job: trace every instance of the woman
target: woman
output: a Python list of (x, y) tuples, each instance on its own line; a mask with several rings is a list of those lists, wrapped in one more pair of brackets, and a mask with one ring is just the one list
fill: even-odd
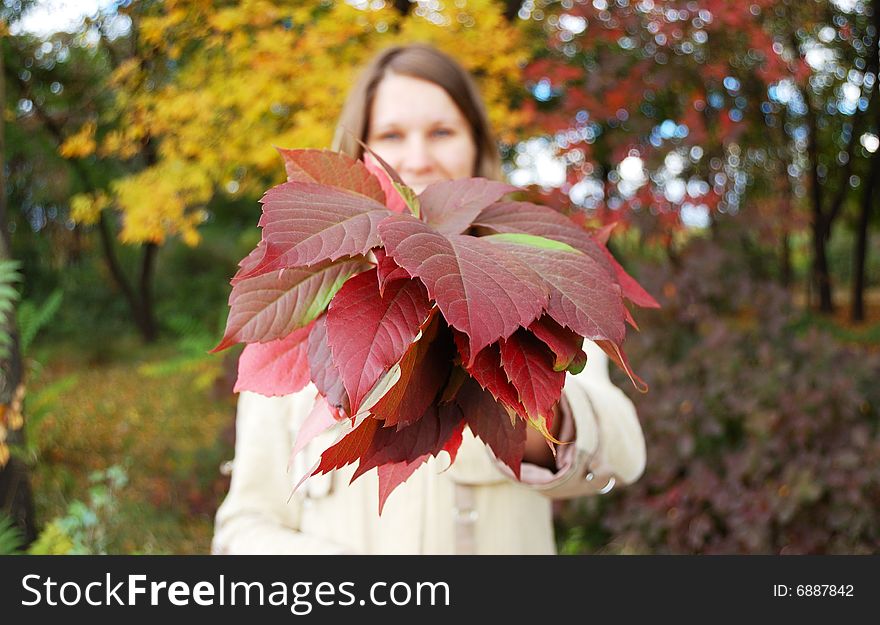
[[(585, 342), (589, 362), (581, 374), (568, 375), (552, 431), (559, 440), (574, 442), (560, 447), (555, 459), (541, 436), (529, 428), (520, 481), (467, 428), (455, 463), (450, 468), (446, 454), (429, 460), (389, 496), (380, 518), (378, 510), (378, 478), (373, 470), (349, 485), (354, 466), (310, 478), (291, 496), (293, 487), (337, 435), (329, 431), (313, 440), (288, 463), (297, 430), (312, 408), (317, 392), (312, 384), (297, 394), (270, 398), (245, 391), (239, 396), (235, 456), (229, 493), (217, 513), (212, 553), (332, 554), (336, 553), (399, 554), (555, 554), (551, 499), (605, 493), (616, 484), (634, 482), (646, 465), (644, 440), (632, 402), (609, 381), (607, 356), (590, 341)], [(500, 159), (481, 100), (469, 75), (453, 60), (429, 46), (413, 45), (386, 49), (367, 66), (344, 106), (333, 147), (361, 159), (363, 154), (358, 138), (395, 169), (417, 193), (434, 181), (474, 176), (501, 179)]]

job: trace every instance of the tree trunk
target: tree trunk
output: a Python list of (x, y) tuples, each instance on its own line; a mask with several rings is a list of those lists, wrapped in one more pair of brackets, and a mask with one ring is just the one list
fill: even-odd
[(852, 321), (857, 322), (864, 321), (865, 317), (864, 298), (866, 262), (867, 258), (867, 245), (869, 234), (870, 215), (875, 202), (874, 191), (877, 187), (877, 180), (880, 168), (880, 149), (872, 155), (869, 177), (866, 181), (861, 203), (854, 249), (854, 261), (851, 304), (850, 316)]
[(505, 0), (504, 16), (508, 22), (512, 22), (516, 20), (523, 3), (522, 0)]
[[(101, 211), (98, 227), (103, 255), (113, 281), (120, 290), (130, 310), (137, 328), (145, 342), (152, 342), (157, 336), (157, 324), (152, 312), (152, 300), (145, 304), (141, 302), (116, 255), (112, 227), (106, 211)], [(32, 98), (37, 116), (42, 120), (43, 124), (60, 146), (64, 140), (64, 132), (60, 125), (44, 110), (38, 105), (36, 100)], [(98, 188), (89, 171), (80, 161), (73, 159), (69, 163), (87, 190), (94, 190)], [(145, 274), (151, 279), (152, 269), (145, 271), (143, 265), (141, 271), (142, 281)], [(28, 84), (18, 81), (23, 92), (28, 93)], [(155, 158), (154, 148), (147, 153), (147, 160)], [(145, 251), (145, 258), (151, 261), (154, 253)], [(138, 292), (146, 292), (142, 284)]]
[[(869, 170), (862, 196), (856, 234), (854, 250), (853, 275), (850, 318), (855, 322), (865, 321), (864, 295), (869, 233), (871, 213), (878, 201), (875, 194), (880, 182), (880, 148), (870, 156)], [(868, 64), (869, 71), (880, 68), (880, 47), (878, 47), (878, 34), (880, 34), (880, 0), (873, 0), (872, 5), (872, 20), (876, 34), (872, 51), (872, 57)], [(880, 103), (872, 102), (875, 115), (875, 121), (880, 128)]]
[(141, 328), (143, 337), (146, 342), (154, 342), (158, 337), (158, 329), (154, 313), (152, 285), (158, 246), (154, 243), (147, 243), (144, 248), (144, 253), (142, 258), (139, 288), (139, 299), (143, 326)]
[(394, 0), (393, 4), (395, 8), (400, 14), (404, 16), (408, 15), (411, 10), (412, 6), (411, 0)]
[(791, 252), (790, 235), (788, 231), (784, 230), (781, 236), (780, 263), (780, 272), (782, 285), (787, 289), (792, 285), (792, 273)]
[[(0, 469), (0, 510), (8, 515), (21, 532), (28, 546), (36, 537), (33, 500), (27, 464), (12, 456)], [(15, 311), (11, 310), (5, 315), (0, 315), (0, 330), (12, 338), (7, 356), (0, 361), (0, 403), (8, 415), (21, 405), (20, 389), (24, 375)], [(0, 116), (0, 259), (11, 260), (11, 243), (8, 226), (5, 156), (5, 116)], [(0, 35), (0, 112), (5, 112), (6, 105), (4, 56), (5, 36)], [(11, 445), (24, 444), (24, 429), (20, 428), (8, 433), (7, 443)]]
[(807, 96), (808, 152), (808, 156), (810, 163), (810, 197), (812, 217), (811, 221), (813, 245), (813, 260), (812, 267), (813, 279), (819, 295), (819, 311), (828, 314), (833, 313), (834, 309), (831, 280), (829, 269), (826, 244), (830, 234), (830, 223), (824, 214), (822, 202), (822, 190), (818, 170), (819, 164), (818, 131), (815, 114)]
[[(113, 280), (119, 288), (131, 311), (135, 325), (144, 341), (148, 343), (153, 342), (157, 337), (157, 325), (153, 314), (150, 283), (152, 276), (152, 265), (155, 251), (149, 251), (150, 246), (155, 248), (155, 244), (150, 243), (146, 246), (141, 269), (141, 277), (138, 294), (132, 287), (116, 255), (113, 239), (112, 226), (106, 212), (102, 210), (99, 220), (98, 227), (104, 258)], [(149, 300), (142, 299), (145, 293), (151, 295)]]

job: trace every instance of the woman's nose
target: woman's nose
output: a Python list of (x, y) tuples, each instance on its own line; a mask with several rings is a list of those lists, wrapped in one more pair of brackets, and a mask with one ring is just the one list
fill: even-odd
[(430, 171), (434, 165), (434, 160), (427, 142), (420, 138), (412, 138), (407, 143), (404, 166), (408, 170), (414, 173), (424, 173)]

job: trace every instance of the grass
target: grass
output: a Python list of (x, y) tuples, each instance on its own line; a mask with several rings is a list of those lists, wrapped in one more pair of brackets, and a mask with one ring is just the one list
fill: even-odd
[(109, 553), (160, 553), (193, 554), (208, 552), (213, 526), (213, 515), (226, 490), (228, 481), (219, 474), (220, 463), (232, 457), (232, 431), (234, 420), (234, 395), (216, 392), (210, 382), (221, 369), (221, 356), (208, 356), (200, 361), (188, 359), (180, 366), (166, 366), (180, 361), (178, 344), (166, 342), (144, 348), (135, 337), (124, 337), (90, 351), (75, 344), (37, 345), (32, 353), (41, 365), (31, 377), (25, 406), (38, 522), (43, 526), (67, 513), (74, 502), (89, 503), (92, 473), (116, 466), (121, 467), (127, 476), (126, 486), (114, 490), (112, 504), (99, 519), (103, 526), (102, 546)]
[(806, 327), (815, 325), (828, 332), (837, 339), (845, 343), (867, 346), (871, 349), (880, 349), (880, 287), (874, 287), (867, 290), (865, 294), (865, 320), (857, 323), (850, 320), (850, 293), (843, 291), (835, 291), (835, 312), (828, 317), (813, 310), (805, 310), (805, 298), (802, 291), (796, 292), (794, 301), (804, 311), (799, 323), (802, 327)]

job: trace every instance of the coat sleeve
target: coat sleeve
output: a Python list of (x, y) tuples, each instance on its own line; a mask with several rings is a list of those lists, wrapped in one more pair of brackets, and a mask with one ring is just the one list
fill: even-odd
[[(520, 482), (551, 498), (568, 498), (607, 493), (616, 485), (634, 483), (644, 471), (646, 460), (646, 444), (633, 402), (611, 382), (608, 372), (608, 359), (602, 350), (591, 341), (585, 341), (584, 348), (588, 356), (588, 364), (580, 374), (567, 376), (560, 405), (563, 420), (559, 440), (573, 442), (557, 447), (557, 472), (528, 463), (523, 463)], [(508, 467), (496, 461), (499, 468), (511, 479), (516, 479)]]
[(211, 550), (212, 554), (294, 554), (307, 555), (349, 553), (345, 547), (299, 531), (300, 504), (297, 497), (292, 497), (291, 479), (286, 470), (293, 445), (291, 427), (293, 411), (300, 410), (304, 404), (295, 395), (268, 397), (249, 392), (242, 392), (239, 396), (236, 420), (235, 454), (229, 491), (217, 512)]

